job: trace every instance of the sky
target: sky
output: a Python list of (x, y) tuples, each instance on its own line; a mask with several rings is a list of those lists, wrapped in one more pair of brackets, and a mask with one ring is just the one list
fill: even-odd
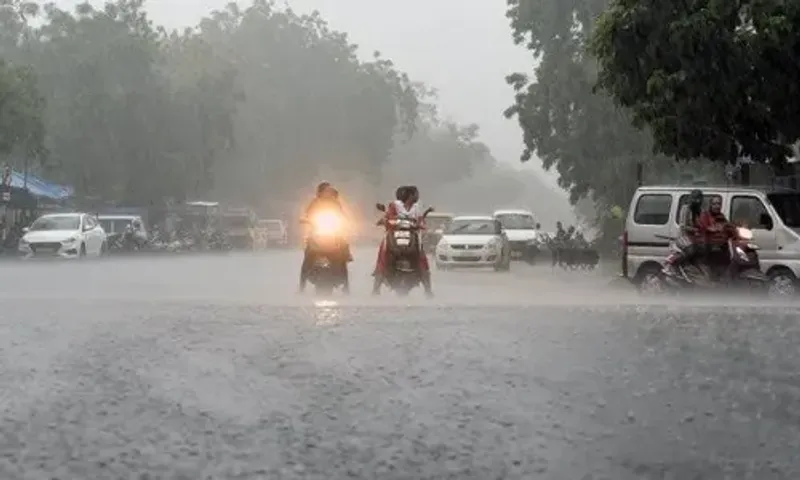
[[(522, 150), (522, 134), (515, 119), (508, 120), (501, 114), (513, 101), (513, 90), (505, 83), (504, 76), (516, 72), (531, 72), (533, 63), (532, 55), (524, 49), (513, 44), (504, 0), (407, 0), (397, 1), (375, 0), (289, 0), (284, 3), (299, 12), (318, 10), (333, 28), (348, 33), (352, 42), (361, 46), (361, 54), (368, 56), (377, 49), (415, 80), (422, 81), (438, 90), (440, 111), (443, 116), (461, 123), (477, 123), (481, 129), (481, 138), (491, 149), (495, 157), (509, 165), (542, 172), (539, 161), (535, 158), (523, 166), (518, 159)], [(225, 0), (148, 0), (148, 10), (155, 21), (169, 27), (193, 26), (204, 15), (229, 3)], [(554, 174), (541, 173), (547, 184), (557, 190)], [(75, 0), (63, 0), (56, 2), (63, 6), (79, 3)]]

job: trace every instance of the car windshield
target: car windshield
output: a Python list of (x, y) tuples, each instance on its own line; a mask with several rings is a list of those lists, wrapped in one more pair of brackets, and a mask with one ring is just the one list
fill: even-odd
[(34, 221), (30, 228), (31, 231), (46, 231), (69, 230), (78, 230), (80, 227), (80, 216), (45, 216)]
[(771, 194), (767, 195), (770, 202), (785, 225), (790, 228), (800, 228), (800, 194), (796, 193), (781, 193), (779, 194)]
[(535, 229), (535, 223), (534, 219), (531, 215), (521, 214), (498, 214), (496, 217), (505, 229)]
[(492, 220), (455, 220), (449, 224), (444, 234), (475, 234), (480, 235), (495, 234), (495, 222)]
[(282, 226), (280, 221), (268, 221), (270, 222), (266, 222), (265, 226), (268, 231), (277, 232), (282, 230)]

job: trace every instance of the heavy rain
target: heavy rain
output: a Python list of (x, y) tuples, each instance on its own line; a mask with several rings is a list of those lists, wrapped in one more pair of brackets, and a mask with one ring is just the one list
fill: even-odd
[(800, 201), (794, 157), (800, 132), (794, 93), (800, 81), (794, 54), (800, 15), (777, 0), (680, 6), (639, 1), (559, 2), (552, 0), (383, 2), (358, 0), (96, 2), (0, 0), (0, 268), (0, 479), (524, 479), (583, 480), (800, 479), (800, 338), (796, 298), (800, 261)]

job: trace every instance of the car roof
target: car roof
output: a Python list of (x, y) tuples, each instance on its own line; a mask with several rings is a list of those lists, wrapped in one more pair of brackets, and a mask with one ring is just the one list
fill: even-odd
[(116, 220), (118, 219), (122, 220), (127, 219), (134, 219), (141, 218), (141, 216), (139, 215), (135, 215), (131, 214), (131, 215), (118, 214), (106, 215), (101, 214), (97, 216), (100, 219)]
[(485, 215), (465, 215), (461, 216), (457, 216), (453, 218), (453, 221), (459, 220), (462, 221), (492, 221), (495, 219), (491, 216)]
[(85, 215), (84, 213), (80, 212), (70, 212), (68, 213), (56, 213), (44, 214), (39, 217), (39, 218), (46, 217), (67, 217), (80, 216)]
[(499, 210), (495, 210), (493, 214), (494, 216), (499, 215), (528, 215), (533, 216), (533, 213), (531, 211), (522, 209), (503, 209)]
[(769, 185), (759, 186), (738, 186), (701, 184), (703, 185), (660, 185), (642, 186), (637, 189), (638, 192), (646, 193), (665, 192), (690, 192), (694, 190), (708, 191), (711, 190), (722, 193), (762, 193), (766, 194), (775, 193), (798, 193), (797, 190), (789, 188)]

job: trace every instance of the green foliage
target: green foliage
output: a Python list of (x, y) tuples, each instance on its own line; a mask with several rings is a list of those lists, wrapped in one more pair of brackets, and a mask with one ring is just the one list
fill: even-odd
[[(21, 70), (10, 76), (3, 70), (2, 85), (37, 86), (45, 100), (44, 130), (23, 130), (31, 140), (46, 138), (49, 154), (44, 173), (53, 180), (74, 185), (78, 193), (138, 204), (160, 202), (163, 197), (185, 198), (210, 196), (262, 206), (276, 199), (291, 201), (308, 191), (322, 172), (333, 171), (340, 178), (360, 176), (375, 186), (396, 143), (406, 142), (423, 123), (418, 117), (420, 88), (377, 52), (369, 61), (360, 60), (345, 34), (332, 30), (318, 14), (300, 15), (266, 0), (257, 0), (244, 10), (231, 3), (225, 10), (214, 11), (195, 28), (171, 33), (149, 21), (142, 0), (115, 0), (97, 9), (85, 3), (68, 12), (50, 4), (13, 0), (0, 7), (0, 52), (9, 59), (30, 64), (37, 77), (35, 82)], [(23, 102), (34, 95), (34, 90), (21, 90), (13, 97), (33, 113), (43, 105)], [(23, 135), (15, 131), (3, 131), (7, 138), (19, 138)], [(2, 122), (12, 118), (3, 110)]]
[(43, 142), (44, 128), (42, 123), (44, 104), (37, 88), (35, 75), (30, 68), (18, 67), (0, 58), (0, 154), (6, 155), (19, 151), (31, 156), (39, 156), (43, 150)]
[(797, 53), (800, 48), (800, 2), (773, 0), (711, 1), (707, 0), (676, 4), (655, 0), (616, 0), (599, 19), (590, 47), (599, 60), (599, 86), (611, 94), (620, 105), (632, 109), (634, 121), (653, 130), (656, 150), (680, 158), (704, 158), (731, 161), (744, 154), (757, 161), (769, 161), (780, 165), (791, 153), (790, 147), (800, 136), (800, 65), (797, 61)]
[(650, 136), (632, 126), (627, 112), (615, 107), (609, 98), (595, 94), (596, 61), (586, 53), (586, 40), (592, 32), (593, 20), (606, 8), (603, 0), (572, 0), (565, 3), (558, 0), (508, 0), (509, 8), (507, 14), (511, 21), (515, 42), (528, 46), (538, 63), (535, 72), (536, 80), (532, 82), (523, 74), (511, 74), (506, 80), (517, 92), (514, 105), (506, 111), (506, 116), (517, 118), (522, 129), (525, 148), (521, 160), (526, 161), (536, 155), (547, 169), (555, 168), (559, 175), (559, 185), (568, 190), (572, 204), (589, 195), (603, 204), (626, 204), (636, 186), (636, 162), (642, 162), (648, 178), (655, 177), (664, 159), (653, 158)]

